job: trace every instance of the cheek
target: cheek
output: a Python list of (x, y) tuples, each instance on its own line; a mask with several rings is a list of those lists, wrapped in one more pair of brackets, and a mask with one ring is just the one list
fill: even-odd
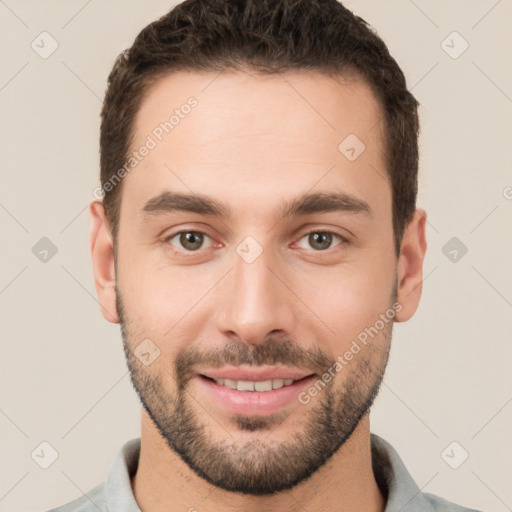
[(119, 288), (122, 296), (128, 328), (138, 337), (153, 339), (163, 352), (178, 351), (181, 347), (180, 337), (186, 343), (184, 332), (188, 332), (188, 342), (197, 328), (197, 315), (201, 308), (201, 302), (219, 279), (218, 272), (208, 265), (200, 266), (172, 266), (153, 261), (149, 258), (139, 258), (131, 257), (119, 262)]
[(301, 282), (300, 289), (298, 294), (304, 302), (321, 320), (331, 331), (333, 348), (337, 351), (350, 344), (355, 337), (366, 328), (375, 324), (376, 320), (391, 307), (391, 297), (395, 275), (392, 269), (377, 265), (370, 265), (362, 269), (363, 265), (352, 265), (329, 269), (320, 267), (314, 271), (310, 270), (295, 282)]

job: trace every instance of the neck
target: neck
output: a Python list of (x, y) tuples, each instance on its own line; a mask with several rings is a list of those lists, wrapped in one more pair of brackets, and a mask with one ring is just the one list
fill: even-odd
[(140, 509), (145, 512), (153, 512), (168, 511), (171, 503), (174, 510), (209, 512), (221, 510), (228, 512), (243, 510), (250, 512), (265, 512), (275, 510), (290, 512), (301, 511), (306, 509), (310, 512), (329, 510), (335, 511), (340, 510), (356, 512), (382, 512), (386, 506), (374, 477), (371, 457), (369, 419), (368, 414), (363, 418), (352, 435), (336, 453), (311, 477), (294, 488), (269, 496), (252, 496), (225, 491), (210, 484), (195, 474), (181, 458), (170, 449), (145, 411), (143, 409), (141, 427), (141, 450), (137, 471), (132, 480), (132, 489)]

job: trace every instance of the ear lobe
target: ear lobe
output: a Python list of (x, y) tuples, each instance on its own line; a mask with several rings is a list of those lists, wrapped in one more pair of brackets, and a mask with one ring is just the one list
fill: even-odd
[(412, 220), (406, 228), (403, 236), (397, 270), (397, 279), (398, 283), (397, 296), (397, 300), (403, 308), (395, 314), (395, 321), (402, 322), (409, 320), (414, 314), (418, 307), (422, 291), (423, 271), (423, 264), (427, 246), (425, 233), (426, 219), (426, 212), (421, 209), (417, 209)]
[(90, 205), (91, 222), (90, 239), (90, 247), (95, 284), (103, 316), (108, 321), (112, 323), (119, 323), (119, 317), (117, 312), (115, 288), (116, 282), (113, 243), (107, 218), (102, 203), (98, 201), (94, 201)]

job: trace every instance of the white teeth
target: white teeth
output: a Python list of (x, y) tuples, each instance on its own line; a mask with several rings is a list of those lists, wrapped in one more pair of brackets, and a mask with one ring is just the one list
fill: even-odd
[(214, 379), (217, 384), (222, 385), (231, 389), (235, 389), (239, 391), (258, 391), (260, 392), (269, 391), (293, 384), (294, 380), (292, 379), (275, 379), (263, 381), (237, 381), (229, 379)]
[[(229, 388), (233, 389), (237, 389), (237, 382), (233, 380), (228, 379), (224, 379), (223, 385)], [(220, 382), (216, 382), (219, 383), (220, 385)]]
[(256, 382), (254, 384), (254, 389), (257, 391), (268, 391), (272, 390), (272, 380), (266, 380), (268, 381), (264, 381)]
[(248, 381), (237, 381), (236, 389), (239, 391), (254, 391), (254, 386), (255, 388), (254, 382)]
[(284, 380), (282, 379), (276, 379), (272, 381), (272, 385), (273, 389), (278, 389), (283, 387), (284, 385)]

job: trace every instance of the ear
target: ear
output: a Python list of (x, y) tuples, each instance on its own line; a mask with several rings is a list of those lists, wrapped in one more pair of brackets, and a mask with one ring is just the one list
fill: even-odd
[(112, 323), (119, 323), (119, 317), (117, 313), (115, 287), (116, 282), (113, 243), (108, 221), (102, 203), (98, 201), (93, 201), (90, 206), (91, 222), (92, 220), (90, 235), (90, 246), (95, 284), (103, 316), (108, 321)]
[(412, 220), (406, 228), (403, 236), (397, 270), (398, 287), (397, 292), (397, 302), (402, 305), (402, 309), (396, 312), (395, 321), (402, 322), (409, 320), (414, 314), (418, 307), (422, 291), (423, 271), (423, 264), (427, 246), (425, 233), (426, 217), (426, 212), (421, 209), (417, 209)]

